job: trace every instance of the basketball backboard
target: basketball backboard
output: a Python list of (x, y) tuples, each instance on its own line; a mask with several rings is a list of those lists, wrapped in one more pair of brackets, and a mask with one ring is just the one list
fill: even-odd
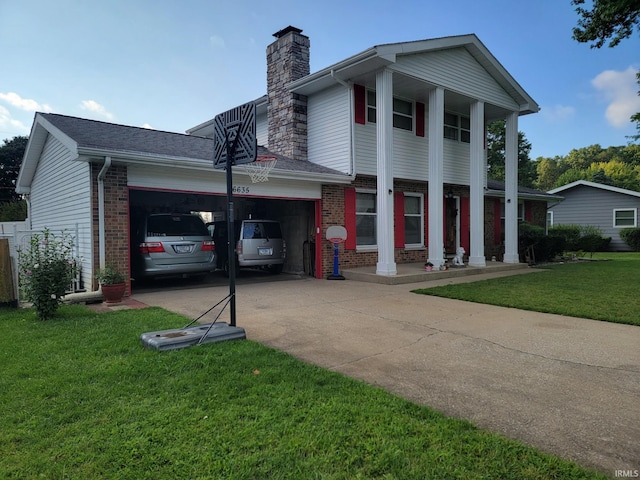
[(214, 168), (226, 168), (227, 162), (228, 149), (232, 150), (232, 165), (239, 165), (249, 163), (255, 161), (257, 153), (256, 126), (256, 112), (255, 103), (250, 102), (218, 115), (214, 118)]

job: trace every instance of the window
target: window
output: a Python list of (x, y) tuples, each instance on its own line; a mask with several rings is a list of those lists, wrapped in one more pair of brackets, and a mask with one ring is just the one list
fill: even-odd
[(362, 192), (358, 191), (356, 194), (356, 244), (358, 247), (367, 246), (377, 246), (377, 233), (376, 229), (377, 223), (377, 216), (376, 205), (377, 203), (376, 194), (371, 192)]
[[(411, 131), (413, 130), (413, 103), (411, 102), (393, 97), (393, 127)], [(376, 123), (376, 92), (368, 89), (367, 94), (367, 121), (370, 123)]]
[(553, 211), (547, 211), (546, 222), (547, 234), (549, 228), (553, 227)]
[(453, 113), (445, 112), (444, 115), (444, 138), (459, 141), (465, 143), (470, 143), (470, 121), (469, 117), (458, 115)]
[[(517, 215), (517, 219), (519, 223), (525, 221), (525, 206), (523, 201), (519, 201), (518, 204)], [(501, 219), (504, 223), (505, 217), (505, 204), (503, 199), (501, 202)]]
[(614, 227), (623, 228), (633, 228), (637, 226), (637, 209), (632, 208), (630, 209), (614, 209)]
[(424, 246), (424, 227), (423, 202), (423, 195), (418, 194), (405, 193), (404, 202), (404, 215), (405, 237), (405, 246)]
[(413, 104), (410, 102), (396, 98), (393, 98), (393, 127), (411, 131), (413, 130)]

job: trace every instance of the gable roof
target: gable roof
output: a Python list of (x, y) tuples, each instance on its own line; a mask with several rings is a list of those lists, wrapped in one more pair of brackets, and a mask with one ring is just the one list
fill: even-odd
[[(21, 193), (28, 193), (41, 155), (48, 136), (53, 135), (70, 151), (75, 158), (83, 157), (87, 160), (109, 156), (122, 163), (144, 163), (175, 167), (187, 167), (203, 169), (213, 168), (214, 139), (197, 136), (154, 130), (50, 113), (37, 113), (34, 122), (16, 185), (16, 192)], [(263, 147), (258, 147), (258, 154), (278, 157), (278, 162), (271, 175), (276, 177), (278, 173), (285, 178), (293, 178), (294, 171), (297, 179), (312, 180), (316, 179), (340, 183), (348, 183), (351, 177), (338, 171), (306, 161), (294, 160), (281, 155), (273, 154)]]
[(308, 95), (333, 85), (336, 81), (344, 81), (362, 74), (378, 70), (394, 63), (399, 56), (420, 53), (426, 53), (455, 48), (465, 48), (473, 57), (495, 80), (520, 106), (520, 114), (538, 113), (540, 107), (527, 93), (482, 43), (475, 34), (468, 34), (415, 41), (386, 44), (375, 46), (335, 64), (291, 83), (287, 87), (296, 93)]
[(621, 194), (633, 196), (640, 198), (640, 192), (621, 188), (589, 181), (583, 180), (579, 180), (551, 190), (547, 193), (554, 194), (566, 191), (579, 186), (583, 186), (593, 188), (609, 191)]

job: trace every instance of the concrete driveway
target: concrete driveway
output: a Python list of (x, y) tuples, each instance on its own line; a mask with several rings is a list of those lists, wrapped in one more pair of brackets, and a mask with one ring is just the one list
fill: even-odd
[[(366, 381), (420, 404), (428, 405), (450, 416), (467, 419), (477, 425), (615, 477), (616, 470), (640, 470), (640, 327), (629, 326), (478, 304), (414, 294), (409, 291), (430, 284), (382, 285), (352, 281), (330, 281), (284, 275), (269, 281), (253, 281), (253, 277), (239, 279), (237, 287), (237, 325), (246, 329), (247, 338), (289, 353), (302, 360)], [(133, 299), (195, 318), (227, 294), (229, 287), (218, 285), (134, 292)], [(470, 278), (439, 281), (445, 283), (482, 280), (481, 275)], [(229, 322), (228, 312), (224, 312), (219, 321)], [(213, 321), (210, 315), (201, 321)]]

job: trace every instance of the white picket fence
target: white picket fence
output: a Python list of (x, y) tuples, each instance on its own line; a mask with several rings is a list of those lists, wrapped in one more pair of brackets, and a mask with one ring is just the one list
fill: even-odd
[[(18, 301), (22, 300), (20, 295), (19, 284), (18, 249), (28, 249), (33, 234), (42, 234), (41, 230), (28, 230), (28, 221), (21, 222), (0, 222), (0, 238), (4, 238), (8, 239), (13, 278), (15, 297)], [(78, 271), (69, 288), (67, 293), (71, 293), (83, 291), (81, 272)], [(78, 236), (78, 226), (76, 223), (75, 231), (61, 231), (51, 230), (51, 232), (57, 235), (65, 233), (71, 236), (74, 241), (75, 256), (79, 258), (77, 240)]]

